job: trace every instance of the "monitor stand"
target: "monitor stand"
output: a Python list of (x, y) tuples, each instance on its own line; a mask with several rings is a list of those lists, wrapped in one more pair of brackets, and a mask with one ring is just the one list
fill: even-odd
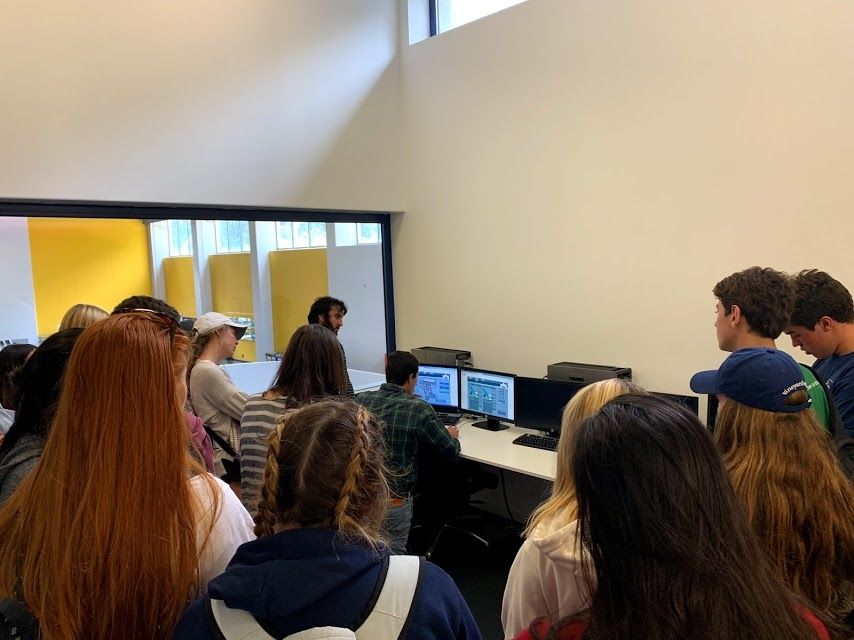
[(488, 418), (484, 420), (472, 423), (471, 426), (491, 431), (498, 431), (508, 429), (510, 425), (502, 423), (500, 420), (493, 418)]

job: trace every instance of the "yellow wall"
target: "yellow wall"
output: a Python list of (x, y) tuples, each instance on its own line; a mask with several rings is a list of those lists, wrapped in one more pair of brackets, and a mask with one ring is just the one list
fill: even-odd
[[(209, 257), (213, 310), (229, 316), (241, 316), (254, 317), (251, 284), (250, 253), (235, 253), (229, 254), (213, 255)], [(234, 354), (234, 358), (241, 360), (256, 361), (255, 341), (241, 340)]]
[(43, 337), (55, 332), (64, 313), (73, 305), (79, 303), (93, 304), (109, 311), (121, 300), (131, 295), (152, 295), (148, 234), (144, 224), (136, 220), (29, 218), (28, 225), (38, 332)]
[(192, 256), (172, 257), (163, 259), (163, 265), (166, 295), (166, 301), (173, 306), (184, 316), (195, 317), (196, 313), (194, 283), (194, 260)]
[(327, 249), (306, 249), (273, 251), (269, 252), (274, 334), (274, 343), (276, 351), (284, 351), (293, 332), (307, 321), (307, 313), (313, 301), (319, 296), (328, 295)]

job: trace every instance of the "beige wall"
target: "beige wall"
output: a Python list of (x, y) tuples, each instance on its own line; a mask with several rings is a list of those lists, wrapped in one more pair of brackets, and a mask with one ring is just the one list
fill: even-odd
[(473, 349), (478, 365), (542, 376), (547, 363), (564, 360), (632, 366), (640, 382), (658, 390), (686, 392), (689, 374), (722, 361), (714, 340), (712, 285), (723, 276), (755, 263), (787, 270), (822, 266), (854, 289), (852, 160), (854, 153), (854, 4), (834, 1), (700, 1), (531, 0), (508, 10), (404, 49), (402, 63), (407, 159), (407, 213), (394, 226), (398, 342), (404, 347), (432, 344)]
[(851, 160), (854, 156), (854, 4), (835, 0), (679, 1), (533, 0), (397, 52), (397, 8), (410, 3), (391, 0), (228, 0), (128, 3), (86, 0), (80, 3), (38, 1), (0, 5), (0, 65), (4, 98), (0, 103), (0, 194), (5, 197), (79, 198), (407, 210), (393, 230), (399, 344), (403, 347), (431, 344), (472, 348), (480, 365), (539, 376), (549, 362), (568, 359), (633, 366), (640, 382), (662, 390), (685, 391), (689, 373), (722, 360), (714, 345), (712, 284), (722, 276), (755, 263), (791, 270), (820, 265), (854, 288)]
[(401, 208), (398, 147), (399, 125), (397, 43), (397, 9), (395, 0), (153, 0), (142, 2), (36, 0), (0, 3), (0, 74), (3, 98), (0, 102), (0, 195), (17, 197), (275, 205), (346, 208)]

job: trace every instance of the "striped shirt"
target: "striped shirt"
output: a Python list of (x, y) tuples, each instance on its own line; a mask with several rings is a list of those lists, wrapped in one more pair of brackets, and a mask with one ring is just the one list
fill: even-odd
[(287, 407), (287, 398), (264, 399), (262, 394), (252, 396), (247, 400), (241, 420), (240, 439), (241, 489), (241, 500), (248, 511), (254, 517), (257, 511), (257, 503), (260, 497), (267, 460), (268, 438), (280, 417), (294, 410)]

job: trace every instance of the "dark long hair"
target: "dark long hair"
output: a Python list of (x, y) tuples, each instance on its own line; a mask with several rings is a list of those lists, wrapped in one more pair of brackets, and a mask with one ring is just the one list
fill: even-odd
[(342, 349), (334, 333), (326, 327), (316, 324), (300, 326), (292, 335), (278, 370), (274, 383), (267, 393), (285, 396), (290, 406), (298, 406), (324, 396), (339, 395), (346, 391), (346, 377)]
[(578, 501), (580, 540), (593, 562), (584, 567), (586, 579), (597, 584), (589, 613), (588, 634), (591, 639), (662, 640), (707, 639), (802, 640), (815, 638), (794, 600), (772, 570), (734, 494), (720, 458), (706, 430), (689, 411), (671, 402), (650, 396), (628, 395), (616, 398), (584, 422), (577, 435), (572, 465)]
[(0, 401), (5, 409), (16, 410), (19, 394), (14, 382), (17, 374), (36, 347), (29, 344), (11, 344), (0, 350)]
[(0, 446), (0, 456), (11, 450), (20, 437), (28, 433), (46, 437), (60, 393), (63, 375), (72, 350), (78, 338), (85, 329), (79, 328), (71, 328), (56, 333), (45, 339), (15, 376), (15, 383), (19, 391), (19, 402), (14, 422)]

